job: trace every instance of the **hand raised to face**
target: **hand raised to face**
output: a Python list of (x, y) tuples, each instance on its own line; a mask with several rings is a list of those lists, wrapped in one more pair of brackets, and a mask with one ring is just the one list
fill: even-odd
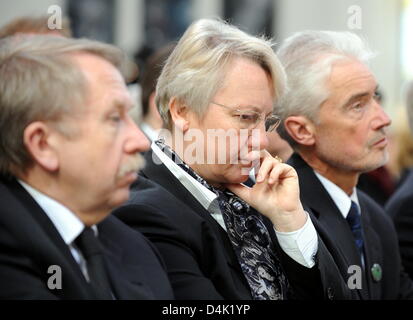
[(261, 164), (256, 176), (256, 183), (252, 188), (239, 184), (227, 184), (226, 187), (248, 203), (262, 214), (268, 217), (272, 222), (277, 231), (284, 232), (290, 232), (295, 231), (304, 226), (307, 216), (303, 209), (299, 195), (299, 185), (297, 173), (291, 166), (281, 163), (280, 159), (273, 157), (265, 150), (259, 152), (260, 160)]

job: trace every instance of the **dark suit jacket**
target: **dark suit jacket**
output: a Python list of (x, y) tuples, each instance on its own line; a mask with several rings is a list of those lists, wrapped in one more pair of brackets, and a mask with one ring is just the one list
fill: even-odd
[[(70, 250), (63, 240), (51, 221), (41, 208), (19, 183), (15, 180), (9, 180), (1, 179), (0, 184), (0, 299), (93, 299), (93, 294)], [(99, 237), (104, 249), (104, 255), (113, 293), (117, 299), (172, 299), (173, 295), (167, 275), (160, 257), (156, 250), (150, 242), (140, 234), (125, 225), (115, 217), (109, 217), (98, 225)], [(62, 289), (49, 290), (47, 283), (49, 278), (54, 274), (48, 274), (48, 269), (52, 264), (60, 267), (62, 271)]]
[[(132, 196), (129, 202), (115, 211), (116, 215), (127, 224), (144, 233), (157, 246), (165, 261), (175, 294), (177, 299), (252, 299), (248, 283), (244, 276), (227, 234), (224, 230), (193, 196), (172, 174), (164, 165), (155, 165), (152, 160), (152, 152), (148, 152), (146, 156), (147, 164), (141, 175), (134, 186)], [(279, 246), (271, 224), (266, 218), (267, 226), (281, 261), (285, 272), (298, 298), (322, 298), (339, 299), (348, 298), (350, 294), (338, 270), (323, 243), (319, 241), (319, 248), (316, 259), (318, 263), (311, 269), (303, 267), (288, 257)]]
[[(388, 299), (413, 298), (413, 290), (412, 283), (402, 268), (396, 234), (393, 224), (381, 207), (365, 194), (358, 190), (357, 194), (362, 214), (362, 221), (365, 252), (364, 252), (366, 272), (364, 276), (361, 290), (356, 290), (362, 299)], [(300, 194), (302, 202), (311, 209), (314, 214), (314, 218), (318, 220), (320, 235), (329, 246), (338, 249), (334, 251), (335, 259), (338, 263), (343, 277), (353, 275), (347, 271), (350, 265), (361, 265), (360, 257), (357, 250), (352, 232), (347, 222), (324, 187), (316, 176), (312, 168), (298, 155), (294, 154), (288, 162), (295, 168), (298, 174), (300, 183)], [(378, 282), (374, 281), (371, 270), (374, 264), (379, 264), (382, 269), (382, 279)]]
[(413, 170), (406, 177), (404, 182), (396, 192), (389, 200), (385, 207), (387, 212), (393, 220), (397, 231), (402, 260), (402, 262), (407, 272), (413, 280)]

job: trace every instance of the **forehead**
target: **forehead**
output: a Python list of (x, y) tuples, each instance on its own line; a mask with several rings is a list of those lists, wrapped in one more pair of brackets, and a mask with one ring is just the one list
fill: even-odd
[(231, 99), (233, 104), (242, 105), (247, 104), (259, 107), (263, 106), (272, 105), (275, 95), (272, 80), (270, 76), (258, 63), (246, 58), (234, 57), (228, 65), (225, 71), (224, 81), (215, 98)]
[(351, 59), (345, 59), (347, 60), (342, 60), (335, 63), (332, 68), (331, 73), (327, 81), (327, 86), (330, 93), (330, 97), (343, 98), (357, 94), (368, 93), (374, 92), (377, 86), (376, 79), (367, 66), (357, 60)]
[(87, 99), (90, 104), (97, 101), (110, 101), (115, 100), (121, 103), (130, 104), (131, 102), (130, 96), (127, 90), (125, 82), (121, 74), (111, 63), (100, 57), (89, 53), (76, 53), (73, 57), (74, 61), (81, 69), (86, 81), (87, 89)]

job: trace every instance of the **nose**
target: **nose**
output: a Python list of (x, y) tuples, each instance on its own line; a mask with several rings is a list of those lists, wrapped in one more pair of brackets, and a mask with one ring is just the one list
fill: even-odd
[(129, 118), (128, 121), (128, 135), (127, 140), (125, 144), (125, 151), (130, 154), (134, 154), (138, 152), (143, 152), (148, 150), (150, 146), (150, 143), (148, 139), (143, 132), (142, 132), (131, 118)]
[(260, 125), (255, 128), (252, 132), (251, 139), (249, 139), (249, 147), (253, 150), (262, 150), (267, 149), (269, 144), (269, 140), (265, 128), (265, 123), (261, 123)]
[(379, 103), (375, 101), (374, 102), (374, 108), (375, 112), (374, 117), (372, 123), (372, 128), (375, 130), (379, 130), (390, 125), (391, 124), (391, 120), (390, 118)]

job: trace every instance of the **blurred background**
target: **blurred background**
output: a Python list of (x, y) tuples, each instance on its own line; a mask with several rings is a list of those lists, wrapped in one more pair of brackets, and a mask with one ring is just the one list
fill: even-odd
[[(252, 34), (263, 34), (279, 42), (297, 31), (308, 29), (348, 31), (354, 32), (364, 37), (377, 55), (370, 65), (379, 83), (381, 103), (394, 122), (389, 130), (389, 141), (390, 160), (387, 165), (361, 177), (359, 187), (371, 195), (380, 203), (384, 203), (413, 168), (413, 141), (411, 129), (407, 120), (409, 114), (413, 122), (413, 0), (35, 0), (0, 0), (0, 28), (21, 16), (42, 16), (48, 18), (58, 13), (70, 19), (73, 37), (86, 37), (114, 44), (125, 50), (138, 64), (140, 71), (140, 79), (129, 86), (136, 105), (133, 116), (149, 138), (163, 125), (153, 101), (156, 80), (160, 72), (160, 68), (173, 47), (173, 42), (177, 40), (192, 21), (200, 18), (217, 17), (223, 18)], [(273, 133), (270, 152), (287, 160), (292, 151), (287, 143), (280, 138), (277, 133)]]
[(35, 0), (0, 0), (0, 24), (4, 25), (16, 17), (24, 15), (46, 15), (51, 5), (57, 5), (62, 8), (62, 13), (70, 18), (74, 36), (79, 37), (83, 36), (116, 44), (138, 59), (141, 64), (153, 51), (178, 38), (193, 19), (218, 16), (227, 19), (250, 33), (259, 34), (263, 33), (274, 38), (278, 42), (296, 31), (306, 29), (350, 30), (362, 35), (367, 39), (370, 45), (379, 54), (372, 64), (372, 68), (379, 81), (384, 98), (383, 105), (390, 114), (396, 114), (398, 108), (403, 102), (401, 89), (406, 80), (413, 78), (413, 0), (207, 0)]

